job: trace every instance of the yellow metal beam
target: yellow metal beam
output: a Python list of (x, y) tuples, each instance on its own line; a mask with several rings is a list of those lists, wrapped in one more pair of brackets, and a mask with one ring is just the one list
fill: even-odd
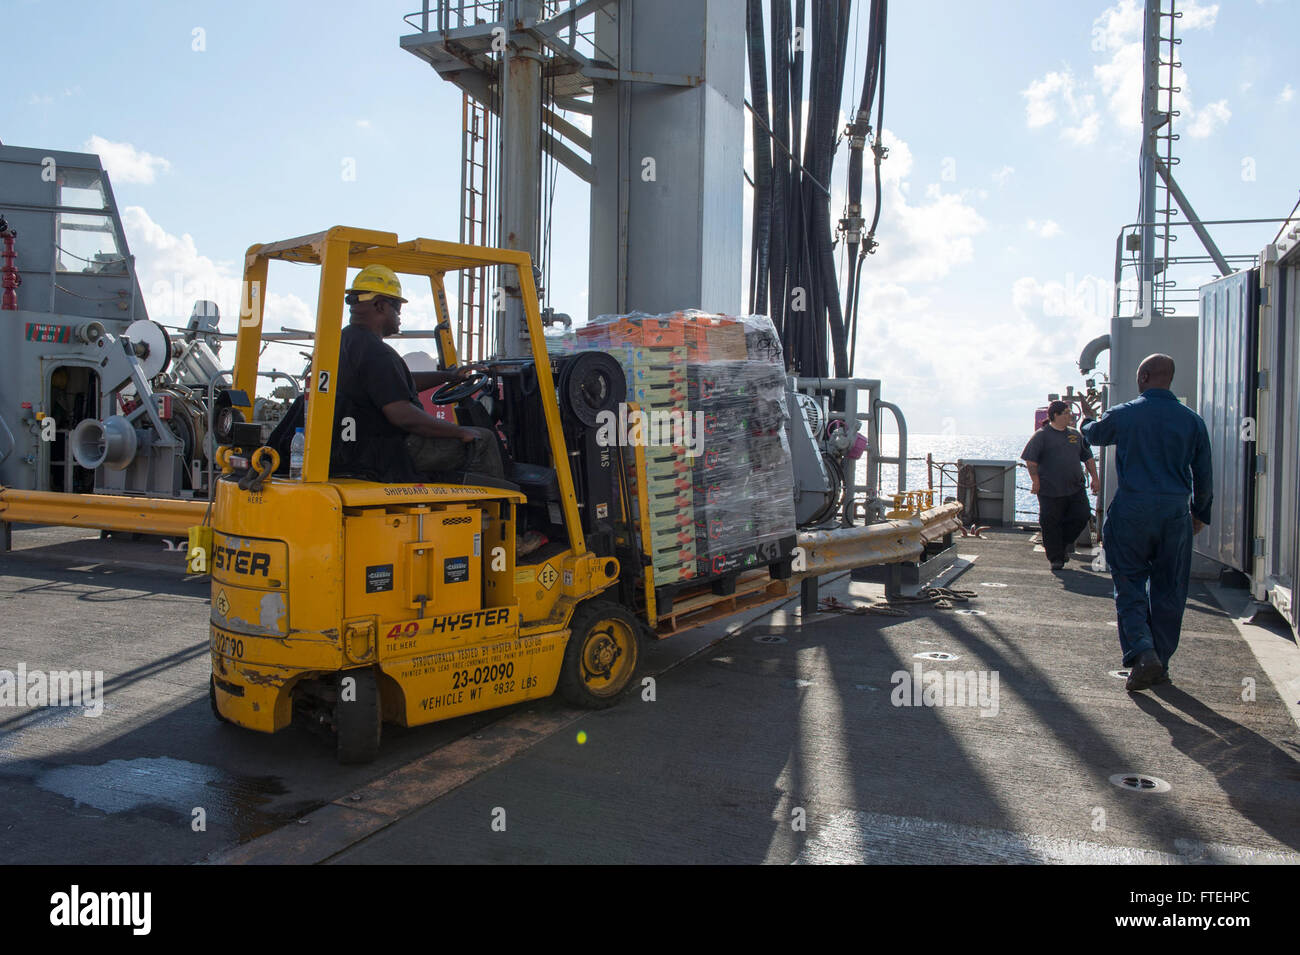
[(334, 428), (335, 397), (343, 317), (338, 305), (343, 302), (347, 276), (349, 243), (348, 237), (336, 237), (332, 229), (323, 244), (317, 301), (318, 305), (311, 380), (306, 395), (305, 441), (306, 445), (302, 477), (305, 482), (326, 482), (329, 478), (329, 467)]
[(46, 525), (75, 526), (169, 536), (186, 536), (189, 528), (202, 523), (208, 506), (206, 501), (180, 500), (92, 494), (76, 494), (0, 489), (0, 521)]
[(798, 535), (797, 544), (803, 551), (803, 569), (795, 572), (795, 580), (857, 567), (921, 559), (924, 545), (960, 529), (960, 504), (952, 503), (926, 510), (908, 519), (892, 520), (866, 526), (802, 532)]
[(237, 334), (234, 388), (245, 392), (249, 400), (246, 413), (246, 420), (252, 420), (252, 404), (256, 398), (257, 375), (268, 268), (268, 259), (261, 255), (261, 246), (254, 245), (248, 250), (241, 294), (241, 304)]
[(444, 370), (458, 366), (459, 361), (455, 347), (450, 315), (444, 285), (444, 276), (441, 272), (429, 276), (435, 304), (436, 321), (435, 332), (440, 361), (440, 369)]
[(367, 248), (376, 246), (393, 247), (397, 245), (396, 233), (342, 226), (335, 226), (322, 232), (265, 244), (257, 247), (258, 253), (262, 257), (314, 264), (319, 264), (324, 242), (328, 240), (340, 240), (357, 247), (354, 251), (362, 251)]
[[(644, 565), (644, 580), (647, 622), (653, 627), (658, 621), (655, 588), (655, 574), (653, 564), (653, 549), (649, 503), (649, 491), (644, 442), (635, 442), (634, 449), (636, 489), (639, 518), (642, 552), (649, 562)], [(640, 415), (639, 403), (628, 402), (628, 416), (631, 421), (633, 415)]]

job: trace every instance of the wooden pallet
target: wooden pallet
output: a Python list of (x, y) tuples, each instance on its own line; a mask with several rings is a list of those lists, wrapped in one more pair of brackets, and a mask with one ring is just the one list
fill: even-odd
[(689, 589), (682, 588), (674, 597), (670, 610), (660, 615), (655, 630), (657, 637), (663, 638), (745, 610), (756, 608), (765, 604), (788, 598), (793, 591), (788, 580), (772, 580), (767, 567), (737, 575), (734, 593), (719, 595), (712, 591), (713, 580), (707, 580)]

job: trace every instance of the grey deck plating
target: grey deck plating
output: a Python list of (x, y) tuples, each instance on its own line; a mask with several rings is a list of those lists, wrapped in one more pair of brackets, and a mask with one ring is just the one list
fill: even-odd
[[(1119, 665), (1108, 578), (1084, 567), (1053, 576), (1024, 533), (1001, 533), (959, 548), (978, 559), (961, 579), (983, 616), (915, 606), (906, 617), (820, 615), (801, 628), (792, 604), (756, 616), (729, 637), (721, 625), (666, 640), (648, 654), (656, 700), (633, 696), (610, 712), (579, 713), (551, 701), (388, 735), (380, 763), (360, 769), (336, 767), (327, 744), (297, 729), (272, 739), (218, 726), (207, 711), (206, 583), (129, 567), (158, 561), (160, 544), (83, 544), (54, 546), (51, 531), (18, 531), (15, 545), (43, 550), (0, 557), (0, 667), (103, 669), (106, 680), (104, 716), (94, 720), (68, 710), (0, 710), (0, 821), (6, 862), (332, 861), (339, 862), (1298, 862), (1300, 854), (1300, 737), (1289, 713), (1233, 623), (1196, 580), (1171, 685), (1132, 698), (1109, 672)], [(997, 674), (997, 706), (895, 706), (895, 673), (927, 670)], [(1134, 771), (1168, 781), (1168, 793), (1131, 793), (1109, 783), (1110, 776)], [(879, 593), (843, 578), (822, 589), (845, 600)], [(207, 811), (207, 832), (191, 831), (192, 808)], [(927, 650), (953, 653), (955, 661), (917, 660)], [(1243, 700), (1243, 680), (1254, 680), (1255, 700)], [(756, 642), (770, 632), (786, 642)]]

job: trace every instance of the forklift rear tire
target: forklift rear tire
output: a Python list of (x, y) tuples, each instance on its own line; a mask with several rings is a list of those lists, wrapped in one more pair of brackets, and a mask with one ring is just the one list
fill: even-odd
[(219, 722), (228, 724), (232, 722), (222, 715), (217, 704), (215, 684), (215, 676), (210, 674), (209, 689), (209, 701), (212, 713)]
[[(334, 720), (337, 738), (337, 759), (340, 764), (362, 764), (372, 762), (379, 753), (382, 725), (381, 702), (376, 672), (372, 667), (342, 671), (339, 676), (338, 698), (335, 704)], [(355, 681), (349, 690), (343, 681), (350, 680)]]
[(562, 698), (573, 705), (591, 709), (605, 709), (617, 703), (633, 683), (640, 657), (639, 630), (635, 619), (629, 611), (620, 605), (607, 601), (593, 600), (580, 605), (576, 610), (570, 624), (571, 632), (565, 652), (557, 688)]

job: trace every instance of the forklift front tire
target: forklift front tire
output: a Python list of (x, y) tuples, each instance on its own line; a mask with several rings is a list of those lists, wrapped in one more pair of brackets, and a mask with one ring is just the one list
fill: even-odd
[(222, 715), (217, 704), (215, 684), (215, 676), (210, 674), (209, 689), (209, 702), (212, 713), (219, 722), (228, 724), (232, 722)]
[(640, 658), (639, 632), (637, 622), (630, 612), (620, 605), (608, 601), (590, 600), (579, 606), (575, 611), (570, 625), (571, 633), (566, 648), (558, 683), (559, 694), (570, 704), (590, 709), (604, 709), (616, 704), (632, 684)]
[(368, 667), (340, 672), (337, 700), (335, 704), (334, 721), (337, 738), (337, 759), (340, 764), (362, 764), (372, 762), (379, 753), (382, 725), (382, 707), (375, 668)]

